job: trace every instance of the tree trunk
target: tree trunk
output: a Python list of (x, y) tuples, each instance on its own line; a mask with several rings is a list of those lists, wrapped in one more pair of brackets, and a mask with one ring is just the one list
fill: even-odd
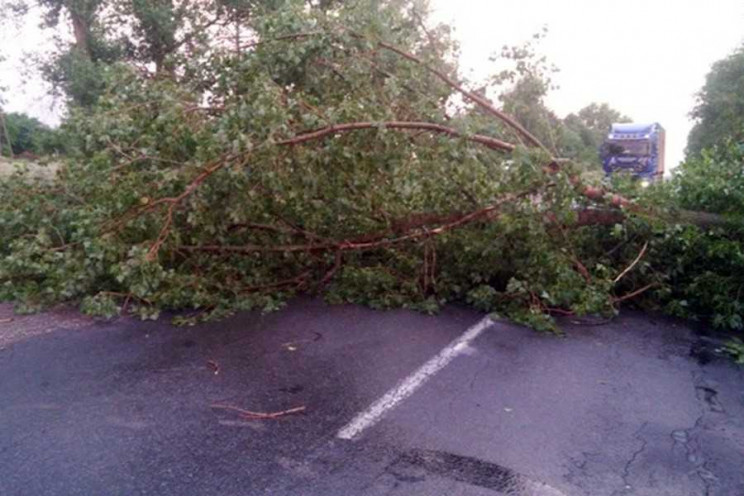
[(81, 53), (85, 54), (86, 57), (91, 58), (89, 39), (89, 26), (87, 21), (84, 17), (72, 10), (70, 12), (75, 40), (75, 44)]
[[(12, 142), (11, 142), (9, 133), (7, 128), (5, 116), (4, 112), (0, 108), (0, 127), (3, 132), (3, 137), (8, 146), (8, 151), (10, 159), (14, 158), (12, 147)], [(2, 156), (2, 143), (0, 140), (0, 156)]]
[(167, 56), (167, 52), (164, 50), (154, 56), (155, 70), (157, 76), (166, 77), (170, 77), (172, 78), (175, 74), (175, 69), (174, 65), (172, 61), (168, 60)]

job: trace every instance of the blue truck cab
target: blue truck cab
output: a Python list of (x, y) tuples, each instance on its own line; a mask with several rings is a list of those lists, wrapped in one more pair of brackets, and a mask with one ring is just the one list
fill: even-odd
[(619, 171), (627, 171), (633, 176), (645, 182), (650, 182), (662, 180), (665, 168), (664, 158), (665, 146), (665, 131), (659, 123), (645, 124), (630, 123), (632, 124), (613, 124), (601, 148), (600, 153), (604, 171), (608, 176)]

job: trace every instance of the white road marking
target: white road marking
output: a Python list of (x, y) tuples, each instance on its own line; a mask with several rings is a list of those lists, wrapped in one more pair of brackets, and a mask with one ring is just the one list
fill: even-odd
[(485, 317), (448, 345), (441, 352), (431, 359), (411, 375), (402, 381), (353, 419), (337, 433), (337, 438), (349, 440), (356, 438), (361, 432), (377, 423), (385, 414), (399, 403), (410, 396), (427, 381), (459, 355), (467, 352), (471, 342), (493, 323), (489, 317)]

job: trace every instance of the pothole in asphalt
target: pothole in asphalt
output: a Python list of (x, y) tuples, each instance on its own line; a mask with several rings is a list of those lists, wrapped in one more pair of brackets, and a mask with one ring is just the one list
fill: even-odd
[(725, 412), (724, 408), (718, 399), (718, 392), (714, 389), (709, 387), (701, 386), (696, 386), (696, 392), (700, 400), (706, 403), (711, 411), (721, 413)]

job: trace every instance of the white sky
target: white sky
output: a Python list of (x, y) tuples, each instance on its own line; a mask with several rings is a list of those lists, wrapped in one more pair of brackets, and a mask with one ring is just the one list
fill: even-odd
[[(701, 87), (712, 63), (726, 56), (744, 41), (744, 2), (738, 0), (582, 0), (431, 0), (435, 20), (448, 22), (455, 27), (454, 37), (461, 43), (461, 66), (470, 79), (477, 80), (489, 74), (489, 56), (505, 45), (521, 44), (546, 25), (550, 32), (539, 48), (560, 71), (554, 79), (561, 87), (549, 96), (548, 105), (561, 116), (579, 109), (592, 102), (605, 102), (639, 122), (660, 122), (667, 130), (667, 167), (671, 168), (681, 160), (691, 124), (687, 116), (694, 104), (694, 95)], [(0, 53), (9, 59), (0, 65), (0, 86), (8, 86), (6, 110), (26, 112), (54, 124), (59, 113), (45, 94), (46, 88), (36, 79), (27, 80), (22, 73), (26, 52), (33, 52), (51, 46), (50, 40), (36, 28), (37, 21), (30, 21), (21, 31), (4, 27), (0, 35)]]
[(667, 131), (667, 169), (673, 168), (681, 160), (692, 123), (687, 117), (694, 104), (694, 95), (702, 86), (712, 63), (728, 55), (744, 41), (744, 3), (740, 0), (479, 0), (430, 0), (437, 20), (450, 23), (456, 29), (454, 36), (461, 44), (461, 67), (472, 71), (469, 76), (476, 80), (488, 74), (488, 57), (506, 45), (515, 45), (527, 40), (545, 25), (550, 32), (539, 48), (561, 71), (554, 77), (560, 88), (549, 96), (548, 105), (561, 116), (577, 111), (591, 102), (605, 102), (638, 122), (660, 122)]
[[(29, 13), (24, 26), (0, 25), (0, 87), (5, 87), (6, 91), (0, 93), (0, 97), (6, 101), (4, 110), (10, 112), (16, 111), (30, 114), (49, 124), (57, 125), (61, 110), (47, 94), (49, 89), (33, 71), (29, 70), (28, 63), (33, 54), (53, 49), (52, 32), (39, 30), (40, 18), (38, 10), (34, 9)], [(0, 0), (0, 7), (5, 1)], [(6, 58), (4, 63), (1, 59)]]

